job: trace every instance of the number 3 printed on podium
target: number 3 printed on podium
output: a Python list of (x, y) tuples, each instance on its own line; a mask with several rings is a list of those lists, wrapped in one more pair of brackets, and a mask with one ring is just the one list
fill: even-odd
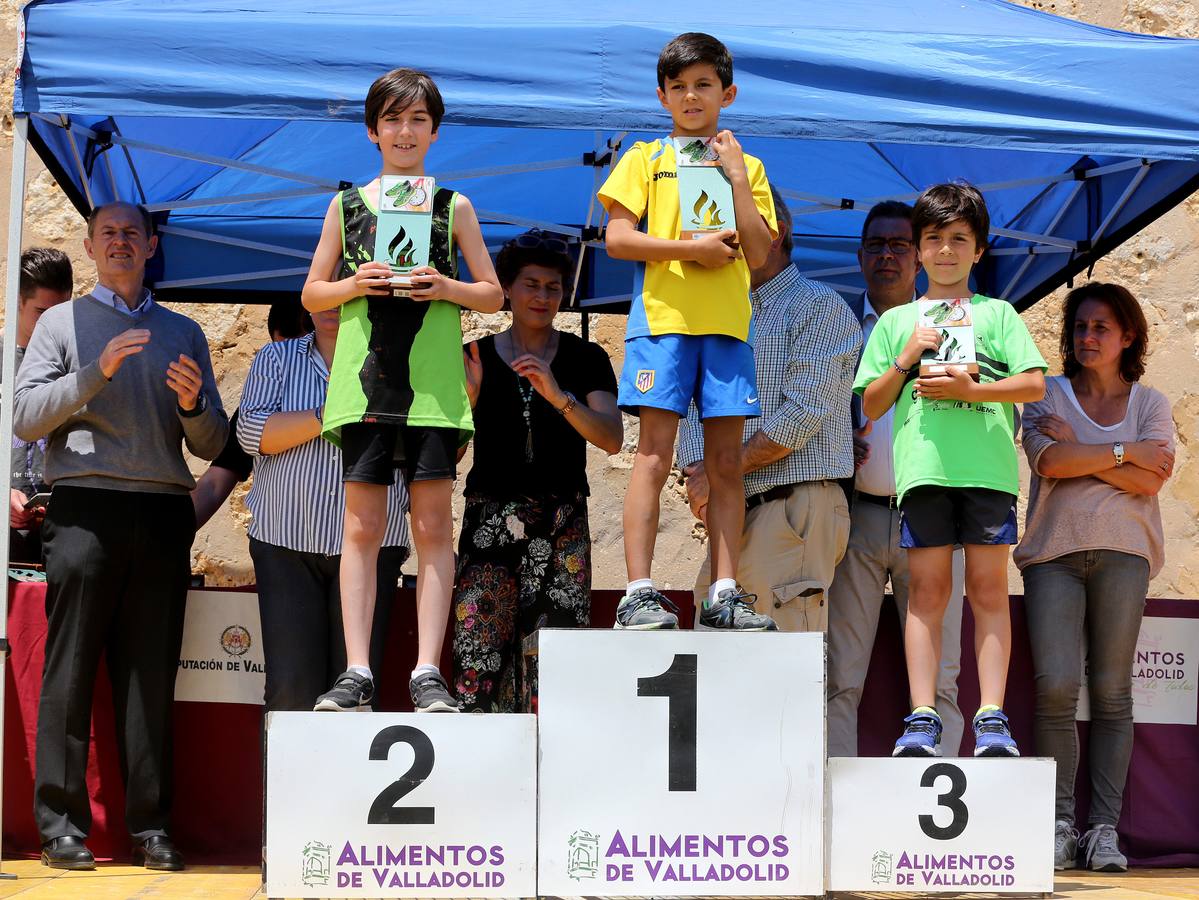
[(435, 807), (420, 807), (400, 808), (393, 805), (418, 787), (431, 773), (434, 765), (435, 755), (433, 744), (426, 734), (412, 726), (396, 725), (385, 728), (376, 735), (371, 744), (369, 758), (376, 761), (388, 759), (390, 748), (397, 743), (404, 743), (413, 748), (414, 760), (404, 775), (390, 784), (376, 797), (369, 810), (367, 824), (435, 824)]
[(932, 815), (924, 814), (919, 815), (919, 825), (924, 834), (935, 840), (951, 840), (960, 836), (967, 826), (969, 818), (969, 810), (962, 801), (967, 785), (966, 776), (962, 769), (949, 763), (938, 763), (928, 767), (924, 772), (920, 783), (922, 787), (933, 787), (938, 779), (943, 776), (950, 778), (950, 790), (938, 796), (938, 806), (945, 807), (952, 812), (953, 817), (949, 824), (943, 827), (936, 825)]
[(695, 791), (697, 780), (697, 654), (676, 654), (669, 668), (656, 676), (638, 678), (637, 693), (639, 697), (668, 697), (668, 791)]

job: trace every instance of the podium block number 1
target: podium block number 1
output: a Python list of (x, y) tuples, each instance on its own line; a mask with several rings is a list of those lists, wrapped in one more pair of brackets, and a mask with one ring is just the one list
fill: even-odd
[(430, 825), (435, 823), (435, 810), (433, 806), (396, 808), (396, 803), (417, 788), (429, 777), (433, 770), (435, 755), (433, 744), (425, 733), (412, 726), (394, 725), (381, 730), (374, 738), (370, 747), (369, 758), (376, 761), (387, 760), (392, 746), (399, 743), (408, 744), (413, 750), (414, 758), (407, 772), (380, 792), (371, 804), (367, 818), (367, 825), (425, 824)]
[[(539, 632), (539, 893), (544, 896), (793, 896), (821, 894), (823, 887), (822, 799), (824, 791), (823, 640), (820, 634), (746, 634), (681, 631), (660, 632), (543, 630)], [(769, 691), (745, 691), (746, 684), (773, 686)]]
[(668, 790), (673, 791), (695, 791), (697, 762), (697, 717), (698, 703), (696, 654), (676, 654), (669, 668), (656, 676), (639, 678), (637, 682), (638, 697), (664, 697), (669, 699), (668, 718)]

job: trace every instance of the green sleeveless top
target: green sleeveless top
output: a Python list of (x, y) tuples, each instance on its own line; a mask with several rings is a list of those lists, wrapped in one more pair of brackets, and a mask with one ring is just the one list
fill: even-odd
[[(359, 422), (457, 429), (461, 445), (473, 434), (473, 420), (465, 387), (460, 306), (444, 300), (424, 301), (379, 296), (354, 298), (341, 306), (339, 331), (324, 413), (323, 436), (339, 447), (341, 426)], [(354, 274), (360, 264), (373, 258), (378, 211), (360, 187), (340, 192), (337, 197), (341, 217), (343, 257), (334, 279), (339, 280)], [(453, 220), (456, 192), (438, 187), (434, 195), (431, 234), (430, 264), (448, 278), (457, 278), (457, 254), (453, 239)]]

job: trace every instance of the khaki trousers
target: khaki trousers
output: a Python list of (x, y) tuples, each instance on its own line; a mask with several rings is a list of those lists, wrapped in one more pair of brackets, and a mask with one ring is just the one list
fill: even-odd
[[(850, 516), (844, 491), (836, 481), (798, 483), (787, 497), (760, 504), (747, 512), (741, 543), (737, 579), (742, 588), (757, 595), (755, 609), (774, 618), (780, 630), (789, 632), (826, 631), (828, 620), (827, 594), (838, 563), (843, 557), (849, 536)], [(697, 613), (706, 597), (711, 580), (710, 554), (698, 574), (694, 591)]]

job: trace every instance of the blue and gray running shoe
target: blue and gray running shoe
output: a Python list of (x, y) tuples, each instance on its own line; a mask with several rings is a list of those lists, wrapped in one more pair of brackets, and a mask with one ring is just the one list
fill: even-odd
[(348, 670), (339, 675), (331, 689), (318, 697), (313, 707), (314, 711), (341, 711), (370, 712), (374, 689), (373, 680)]
[(678, 628), (677, 607), (666, 597), (651, 587), (644, 587), (622, 597), (617, 609), (615, 627), (619, 630), (658, 630)]
[(936, 711), (928, 707), (919, 707), (904, 719), (905, 731), (897, 741), (892, 753), (892, 757), (941, 757), (940, 738), (943, 729), (942, 720)]
[(976, 714), (973, 721), (975, 740), (974, 757), (1019, 757), (1019, 751), (1010, 731), (1008, 719), (999, 707), (991, 706), (980, 709)]
[(758, 596), (746, 592), (739, 586), (735, 589), (726, 589), (718, 593), (717, 597), (702, 608), (696, 630), (726, 630), (748, 632), (778, 631), (776, 623), (767, 615), (757, 613), (754, 609), (753, 602)]

